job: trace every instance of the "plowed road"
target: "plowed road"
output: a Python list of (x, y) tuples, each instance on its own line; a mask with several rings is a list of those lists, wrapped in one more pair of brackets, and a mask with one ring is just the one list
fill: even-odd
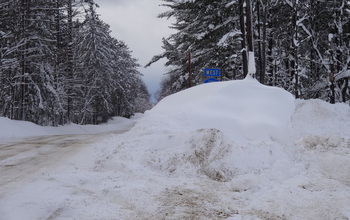
[(30, 181), (37, 176), (35, 174), (49, 167), (59, 164), (67, 157), (71, 156), (72, 154), (77, 153), (85, 146), (92, 144), (112, 134), (120, 134), (129, 130), (133, 125), (130, 127), (111, 132), (90, 135), (64, 135), (44, 136), (20, 139), (8, 141), (9, 140), (0, 140), (0, 199), (3, 194), (9, 191), (25, 181)]

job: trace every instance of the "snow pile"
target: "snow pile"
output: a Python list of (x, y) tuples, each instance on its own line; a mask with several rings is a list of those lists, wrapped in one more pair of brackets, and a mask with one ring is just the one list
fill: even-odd
[[(319, 100), (295, 100), (292, 95), (280, 89), (261, 85), (253, 79), (246, 80), (206, 84), (191, 88), (166, 98), (145, 114), (128, 133), (113, 135), (66, 158), (62, 164), (54, 169), (41, 169), (38, 175), (7, 194), (0, 194), (0, 212), (5, 219), (112, 219), (191, 219), (262, 220), (337, 219), (350, 220), (350, 107), (344, 104), (331, 105)], [(106, 130), (109, 125), (97, 127), (91, 126), (87, 132)], [(3, 160), (15, 168), (17, 165), (7, 160)], [(26, 161), (26, 157), (18, 156), (21, 161)], [(21, 207), (20, 212), (15, 207)], [(7, 121), (9, 127), (13, 125)]]
[[(262, 85), (253, 79), (247, 79), (243, 81), (234, 81), (203, 85), (183, 91), (168, 97), (163, 100), (143, 117), (131, 131), (130, 135), (140, 137), (144, 143), (151, 142), (151, 146), (146, 147), (140, 156), (145, 155), (146, 165), (165, 172), (169, 175), (181, 175), (185, 172), (187, 176), (195, 176), (199, 173), (218, 181), (229, 181), (237, 175), (260, 170), (273, 165), (277, 160), (288, 157), (280, 143), (288, 139), (286, 134), (291, 133), (290, 120), (294, 110), (294, 99), (291, 94), (281, 89)], [(138, 146), (143, 143), (136, 142), (127, 147)]]
[[(252, 79), (245, 80), (201, 85), (167, 97), (143, 117), (129, 133), (124, 135), (125, 141), (114, 140), (117, 144), (113, 151), (105, 151), (100, 161), (106, 171), (127, 166), (132, 170), (137, 170), (155, 178), (155, 182), (164, 186), (162, 203), (155, 206), (169, 206), (173, 207), (189, 205), (187, 201), (203, 200), (212, 205), (197, 204), (193, 207), (184, 207), (176, 211), (160, 207), (158, 219), (171, 215), (175, 219), (189, 219), (192, 215), (184, 213), (192, 211), (198, 219), (268, 219), (349, 219), (350, 189), (350, 150), (348, 133), (350, 110), (348, 106), (340, 104), (334, 106), (318, 100), (305, 101), (293, 99), (292, 95), (280, 89), (264, 86)], [(167, 177), (176, 184), (163, 183), (158, 176)], [(127, 159), (132, 166), (121, 163)], [(216, 200), (224, 201), (225, 206)], [(221, 211), (219, 205), (226, 207)], [(199, 180), (202, 184), (193, 184)], [(197, 191), (204, 191), (206, 196)], [(338, 128), (346, 130), (338, 132)]]
[(350, 115), (349, 106), (345, 104), (341, 103), (337, 103), (332, 105), (326, 102), (319, 100), (315, 99), (313, 100), (296, 100), (296, 109), (294, 114), (292, 120), (294, 131), (301, 135), (305, 133), (317, 135), (329, 135), (333, 133), (337, 133), (343, 136), (349, 136), (349, 119)]
[(168, 97), (164, 99), (149, 112), (147, 112), (143, 119), (133, 130), (135, 133), (160, 132), (163, 130), (192, 131), (205, 128), (215, 128), (221, 131), (232, 140), (239, 142), (246, 142), (246, 140), (269, 140), (272, 138), (282, 137), (289, 127), (291, 116), (294, 110), (294, 99), (291, 94), (281, 89), (273, 87), (269, 87), (259, 84), (255, 79), (247, 79), (242, 81), (232, 81), (210, 84), (206, 84), (183, 91)]

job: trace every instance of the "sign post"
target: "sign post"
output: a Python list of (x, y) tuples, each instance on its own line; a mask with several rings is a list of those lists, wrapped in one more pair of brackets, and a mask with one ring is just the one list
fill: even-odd
[(188, 53), (188, 88), (192, 87), (192, 82), (190, 81), (192, 81), (191, 77), (192, 79), (191, 72), (191, 51), (189, 48)]

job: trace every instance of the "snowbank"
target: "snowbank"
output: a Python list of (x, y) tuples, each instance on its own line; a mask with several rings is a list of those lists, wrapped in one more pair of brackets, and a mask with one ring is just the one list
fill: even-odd
[[(170, 215), (174, 219), (192, 218), (184, 213), (192, 211), (198, 219), (220, 219), (209, 210), (231, 219), (332, 219), (336, 218), (345, 219), (349, 218), (350, 191), (350, 148), (349, 144), (350, 108), (344, 104), (331, 105), (319, 100), (295, 100), (292, 95), (281, 89), (264, 86), (252, 79), (245, 80), (201, 85), (178, 93), (166, 98), (145, 115), (129, 133), (125, 135), (126, 142), (116, 142), (114, 151), (104, 151), (100, 158), (104, 158), (108, 155), (108, 160), (101, 159), (105, 170), (124, 167), (121, 162), (126, 155), (131, 166), (125, 165), (132, 170), (140, 170), (148, 176), (155, 177), (157, 184), (161, 184), (164, 188), (159, 206), (180, 206), (190, 201), (196, 204), (194, 208), (188, 207), (175, 211), (165, 208), (158, 208), (158, 219)], [(203, 200), (212, 205), (198, 204), (197, 200)], [(157, 176), (163, 176), (173, 183), (163, 183), (164, 179)], [(231, 206), (221, 204), (215, 198)], [(198, 185), (193, 183), (198, 181), (203, 183)], [(220, 205), (225, 209), (220, 210)]]
[[(146, 147), (148, 153), (142, 152), (140, 160), (144, 160), (148, 157), (147, 165), (157, 170), (161, 170), (169, 175), (181, 175), (185, 172), (187, 176), (195, 176), (199, 173), (217, 181), (228, 181), (237, 175), (257, 171), (271, 166), (277, 161), (288, 157), (284, 149), (278, 142), (283, 142), (287, 139), (286, 134), (291, 133), (291, 118), (294, 111), (294, 98), (290, 93), (278, 88), (265, 86), (250, 78), (243, 80), (206, 84), (188, 89), (165, 98), (142, 118), (130, 132), (132, 136), (142, 137), (142, 142), (151, 145)], [(143, 143), (136, 142), (131, 145), (138, 146)]]
[(133, 132), (151, 132), (165, 130), (193, 131), (199, 129), (207, 128), (209, 129), (214, 128), (223, 132), (227, 137), (236, 142), (244, 142), (247, 140), (268, 140), (279, 137), (288, 131), (290, 127), (290, 120), (294, 110), (294, 98), (290, 93), (278, 88), (265, 86), (259, 83), (254, 79), (241, 80), (224, 82), (210, 84), (206, 84), (188, 89), (165, 98), (150, 111), (146, 113), (144, 117), (136, 126)]
[(41, 136), (52, 135), (75, 134), (93, 134), (112, 131), (125, 127), (131, 126), (134, 122), (134, 121), (141, 116), (137, 114), (132, 121), (128, 119), (120, 117), (115, 117), (107, 123), (102, 125), (82, 125), (72, 124), (63, 126), (55, 127), (39, 126), (33, 123), (29, 122), (18, 121), (7, 119), (9, 118), (0, 117), (0, 139), (21, 138), (26, 137)]

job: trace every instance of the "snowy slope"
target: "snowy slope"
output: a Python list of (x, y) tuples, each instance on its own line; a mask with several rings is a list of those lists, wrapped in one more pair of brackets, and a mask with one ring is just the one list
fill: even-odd
[[(72, 155), (66, 159), (66, 163), (40, 172), (32, 181), (23, 183), (15, 190), (0, 197), (0, 219), (69, 219), (222, 219), (233, 220), (290, 219), (294, 220), (307, 219), (350, 219), (350, 107), (344, 104), (331, 105), (319, 100), (295, 100), (292, 95), (280, 89), (264, 86), (251, 78), (240, 81), (236, 81), (206, 84), (183, 91), (166, 98), (144, 115), (130, 131), (124, 134), (112, 136), (103, 141), (86, 147), (81, 153)], [(101, 126), (88, 128), (92, 133)], [(1, 132), (6, 129), (0, 125)]]

